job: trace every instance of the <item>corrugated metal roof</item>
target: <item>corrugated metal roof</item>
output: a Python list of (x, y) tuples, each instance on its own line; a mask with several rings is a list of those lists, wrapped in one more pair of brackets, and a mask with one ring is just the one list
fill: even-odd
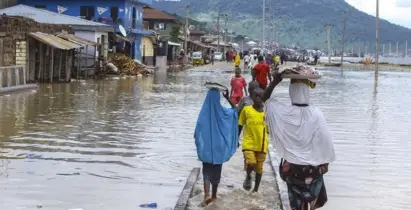
[(49, 11), (44, 9), (40, 9), (24, 5), (18, 5), (11, 7), (0, 10), (0, 14), (4, 14), (11, 16), (20, 16), (30, 18), (40, 23), (54, 24), (71, 25), (96, 26), (103, 27), (111, 27), (111, 26), (104, 24), (87, 20), (81, 19), (81, 18), (57, 13)]
[(143, 19), (146, 20), (174, 20), (177, 18), (175, 17), (170, 15), (160, 10), (152, 8), (144, 8), (143, 13)]
[(48, 45), (58, 49), (67, 50), (74, 49), (82, 47), (82, 45), (79, 45), (69, 41), (63, 39), (53, 35), (39, 32), (34, 32), (29, 34), (29, 36), (33, 37), (35, 39)]
[(72, 34), (64, 33), (59, 33), (61, 34), (57, 34), (56, 36), (71, 42), (81, 45), (86, 46), (86, 45), (91, 46), (96, 46), (97, 44), (98, 43), (88, 40), (84, 39), (80, 37), (78, 37)]

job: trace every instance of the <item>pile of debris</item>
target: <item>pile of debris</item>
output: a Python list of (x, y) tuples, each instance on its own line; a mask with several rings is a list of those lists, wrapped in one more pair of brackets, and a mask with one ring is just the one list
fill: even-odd
[(107, 65), (112, 73), (118, 73), (128, 75), (144, 75), (151, 74), (152, 72), (148, 67), (143, 64), (137, 63), (136, 61), (125, 55), (114, 55), (109, 62), (109, 64)]

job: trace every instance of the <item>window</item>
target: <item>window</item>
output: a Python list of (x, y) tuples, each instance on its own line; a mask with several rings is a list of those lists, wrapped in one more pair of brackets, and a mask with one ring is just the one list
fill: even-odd
[(132, 17), (132, 28), (136, 28), (137, 23), (136, 16), (137, 16), (136, 12), (136, 8), (134, 7), (133, 6)]
[(80, 9), (80, 15), (81, 17), (86, 19), (88, 20), (92, 20), (94, 18), (95, 12), (95, 8), (92, 6), (81, 6)]
[(111, 19), (112, 17), (113, 21), (116, 21), (118, 18), (119, 8), (117, 7), (111, 7)]
[(47, 9), (45, 5), (35, 5), (35, 8), (42, 9)]
[(165, 31), (166, 29), (166, 24), (164, 23), (155, 23), (154, 25), (154, 29), (160, 31)]

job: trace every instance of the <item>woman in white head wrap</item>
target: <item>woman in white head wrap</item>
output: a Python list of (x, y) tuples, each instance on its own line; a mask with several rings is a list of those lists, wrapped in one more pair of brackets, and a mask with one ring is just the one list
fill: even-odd
[(315, 83), (307, 80), (292, 80), (289, 89), (291, 104), (287, 105), (280, 102), (271, 96), (274, 89), (282, 80), (282, 75), (278, 73), (274, 78), (274, 80), (268, 87), (265, 92), (264, 100), (266, 101), (265, 108), (267, 124), (269, 128), (272, 142), (278, 153), (281, 158), (280, 171), (281, 178), (287, 183), (290, 205), (293, 210), (301, 210), (316, 209), (322, 207), (327, 201), (327, 196), (323, 176), (328, 170), (328, 164), (335, 160), (335, 156), (334, 149), (330, 133), (328, 129), (327, 124), (322, 112), (316, 107), (310, 106), (309, 101), (309, 89), (315, 87)]

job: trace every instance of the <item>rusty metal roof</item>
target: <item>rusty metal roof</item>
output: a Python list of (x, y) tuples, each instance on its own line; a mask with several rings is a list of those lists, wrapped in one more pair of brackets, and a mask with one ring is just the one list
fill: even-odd
[(152, 8), (144, 8), (143, 13), (143, 19), (146, 20), (167, 20), (172, 21), (176, 20), (176, 17), (170, 15), (160, 10)]
[(73, 49), (80, 48), (83, 46), (58, 37), (51, 34), (48, 34), (40, 32), (33, 32), (28, 35), (35, 39), (48, 45), (58, 49), (67, 50)]
[(76, 36), (72, 34), (64, 33), (65, 32), (56, 35), (56, 36), (66, 40), (74, 43), (79, 45), (86, 46), (86, 45), (91, 46), (95, 46), (99, 44), (97, 43), (92, 41)]

